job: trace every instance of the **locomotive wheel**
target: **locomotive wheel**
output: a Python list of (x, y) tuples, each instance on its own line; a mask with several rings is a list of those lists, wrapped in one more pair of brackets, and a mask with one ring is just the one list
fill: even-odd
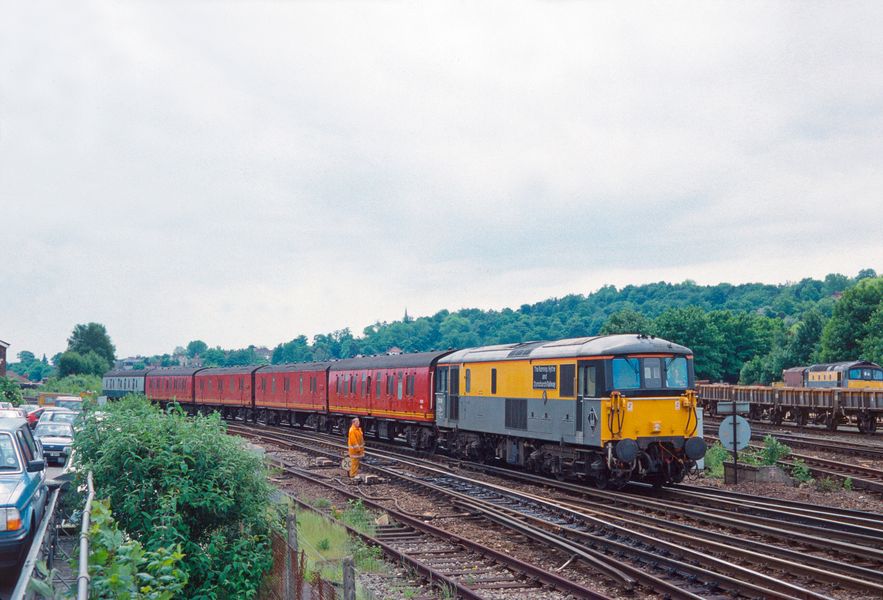
[(864, 434), (871, 434), (875, 433), (877, 426), (875, 415), (868, 413), (859, 414), (857, 425), (860, 432)]
[(825, 414), (825, 424), (826, 428), (830, 431), (836, 431), (839, 421), (837, 414), (833, 411)]
[(797, 425), (802, 428), (806, 426), (808, 418), (808, 415), (806, 410), (798, 408), (796, 411), (795, 420)]
[(770, 416), (770, 420), (775, 426), (781, 425), (783, 418), (783, 414), (780, 408), (775, 408), (771, 410)]

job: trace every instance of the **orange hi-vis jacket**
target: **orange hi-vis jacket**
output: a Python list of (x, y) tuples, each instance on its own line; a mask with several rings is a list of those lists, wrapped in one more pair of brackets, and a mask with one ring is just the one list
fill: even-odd
[(359, 458), (364, 457), (364, 439), (362, 430), (354, 425), (352, 425), (349, 430), (348, 437), (348, 452), (350, 457)]

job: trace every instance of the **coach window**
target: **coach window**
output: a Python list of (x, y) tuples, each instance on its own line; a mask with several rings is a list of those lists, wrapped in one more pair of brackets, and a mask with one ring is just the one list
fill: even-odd
[(397, 395), (397, 400), (401, 400), (403, 396), (403, 376), (402, 372), (398, 372)]
[(471, 369), (466, 368), (465, 373), (465, 391), (466, 393), (470, 393), (471, 389)]
[(304, 392), (304, 382), (303, 375), (299, 375), (299, 394), (302, 396)]
[(362, 372), (361, 375), (361, 381), (360, 392), (362, 396), (366, 395), (367, 391), (366, 390), (366, 372)]
[(223, 394), (223, 389), (224, 385), (223, 384), (223, 379), (219, 379), (218, 382), (218, 391), (219, 395), (222, 394)]
[(491, 393), (492, 395), (497, 393), (497, 369), (492, 367), (491, 372)]
[(381, 373), (378, 372), (376, 375), (376, 395), (375, 393), (376, 398), (380, 398), (381, 394), (382, 387), (382, 383), (381, 379), (382, 377)]
[(386, 376), (387, 388), (387, 396), (394, 396), (394, 374), (387, 372)]

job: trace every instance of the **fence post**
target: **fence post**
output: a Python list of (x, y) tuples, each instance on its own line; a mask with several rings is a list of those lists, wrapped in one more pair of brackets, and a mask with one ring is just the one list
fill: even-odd
[(293, 583), (294, 579), (294, 569), (298, 567), (292, 564), (292, 556), (297, 556), (297, 539), (296, 514), (290, 511), (286, 515), (286, 523), (287, 535), (285, 547), (285, 560), (284, 589), (283, 600), (295, 600)]
[(355, 577), (353, 560), (350, 556), (343, 559), (343, 600), (356, 600), (356, 594)]

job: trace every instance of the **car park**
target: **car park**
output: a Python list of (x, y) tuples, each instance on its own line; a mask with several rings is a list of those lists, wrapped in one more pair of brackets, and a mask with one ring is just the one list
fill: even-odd
[(73, 440), (73, 428), (70, 423), (56, 422), (40, 422), (34, 430), (34, 437), (41, 442), (45, 459), (47, 463), (56, 462), (60, 464), (64, 464), (70, 454)]
[(19, 418), (11, 419), (0, 419), (0, 572), (19, 566), (27, 554), (31, 540), (42, 519), (48, 494), (45, 476), (45, 465), (41, 449), (32, 436), (26, 420)]

